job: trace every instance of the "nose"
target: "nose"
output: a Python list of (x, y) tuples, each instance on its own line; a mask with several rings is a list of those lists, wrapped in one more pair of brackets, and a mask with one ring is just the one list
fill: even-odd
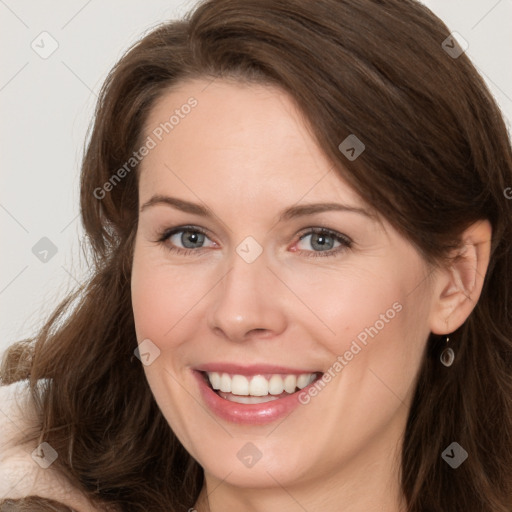
[(230, 261), (230, 268), (217, 286), (211, 298), (211, 304), (208, 315), (208, 324), (210, 328), (216, 335), (232, 341), (239, 342), (254, 338), (271, 338), (278, 335), (286, 329), (286, 320), (284, 298), (284, 293), (279, 292), (283, 285), (268, 267), (263, 253), (255, 261), (248, 263), (234, 251)]

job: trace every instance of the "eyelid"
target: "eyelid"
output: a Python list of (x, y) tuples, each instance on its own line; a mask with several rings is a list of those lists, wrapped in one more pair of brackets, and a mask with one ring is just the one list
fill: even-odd
[(159, 244), (165, 247), (169, 252), (184, 256), (190, 255), (199, 257), (205, 254), (202, 247), (198, 248), (183, 248), (168, 244), (167, 241), (173, 236), (181, 232), (187, 232), (185, 231), (201, 233), (216, 245), (218, 245), (209, 235), (209, 233), (205, 229), (198, 226), (190, 225), (186, 225), (184, 226), (179, 226), (163, 230), (156, 241)]
[(338, 247), (323, 251), (314, 251), (296, 250), (299, 254), (303, 254), (307, 257), (335, 257), (348, 249), (352, 248), (354, 241), (348, 236), (332, 229), (319, 226), (315, 227), (309, 227), (302, 231), (298, 234), (299, 238), (298, 243), (304, 238), (313, 234), (317, 234), (326, 235), (334, 239), (340, 243)]
[(303, 229), (298, 235), (300, 240), (306, 236), (310, 234), (325, 234), (337, 238), (341, 239), (348, 244), (352, 244), (353, 240), (349, 236), (334, 230), (324, 227), (319, 226), (315, 227), (311, 227)]
[(171, 236), (182, 231), (195, 231), (201, 233), (211, 239), (211, 238), (207, 230), (198, 226), (192, 225), (186, 225), (182, 226), (178, 226), (173, 228), (164, 229), (159, 236), (157, 242), (164, 242)]
[[(310, 257), (334, 257), (339, 253), (352, 247), (354, 243), (350, 237), (344, 234), (326, 227), (318, 226), (311, 226), (300, 231), (294, 236), (298, 237), (298, 243), (307, 236), (315, 234), (322, 234), (331, 237), (341, 243), (339, 247), (323, 251), (309, 251), (301, 249), (294, 251), (300, 254), (304, 254)], [(158, 243), (165, 244), (168, 250), (182, 255), (188, 255), (192, 254), (197, 255), (204, 254), (202, 249), (207, 249), (203, 247), (195, 248), (183, 248), (174, 246), (168, 247), (165, 242), (172, 236), (178, 233), (187, 231), (201, 233), (215, 244), (218, 245), (209, 234), (208, 230), (194, 225), (184, 225), (166, 229), (162, 231), (157, 240)]]

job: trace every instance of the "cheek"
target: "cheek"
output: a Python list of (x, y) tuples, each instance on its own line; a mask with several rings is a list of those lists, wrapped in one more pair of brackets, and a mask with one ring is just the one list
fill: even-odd
[(163, 340), (172, 328), (184, 318), (193, 306), (206, 292), (205, 276), (201, 277), (197, 272), (192, 273), (184, 266), (169, 266), (162, 257), (155, 257), (151, 252), (136, 248), (134, 256), (131, 284), (132, 301), (136, 330), (138, 339), (148, 338), (158, 340)]
[(135, 247), (131, 282), (132, 304), (138, 343), (148, 339), (158, 347), (160, 353), (144, 370), (147, 380), (160, 409), (168, 422), (182, 441), (186, 440), (190, 429), (185, 420), (191, 415), (197, 414), (195, 402), (190, 400), (181, 383), (184, 377), (183, 361), (180, 356), (181, 347), (186, 345), (187, 335), (181, 331), (187, 324), (187, 314), (202, 292), (198, 288), (200, 280), (191, 280), (190, 272), (181, 267), (170, 267), (160, 253), (153, 248), (146, 249), (143, 244)]
[[(334, 374), (341, 376), (337, 381), (344, 404), (342, 409), (364, 422), (364, 412), (369, 410), (380, 411), (380, 420), (386, 421), (395, 413), (395, 409), (411, 398), (412, 385), (419, 369), (426, 340), (429, 333), (427, 318), (428, 314), (428, 304), (426, 291), (419, 287), (411, 294), (412, 287), (407, 284), (415, 279), (394, 279), (384, 284), (382, 280), (371, 283), (365, 288), (347, 286), (347, 294), (343, 293), (338, 314), (332, 317), (332, 322), (337, 328), (337, 343), (329, 343), (329, 349), (335, 355), (331, 366)], [(353, 404), (366, 404), (361, 409)], [(350, 395), (344, 394), (350, 389)]]
[(343, 373), (349, 381), (360, 382), (370, 367), (400, 389), (412, 379), (420, 363), (425, 341), (428, 336), (428, 294), (425, 286), (418, 286), (424, 281), (425, 271), (420, 259), (412, 255), (405, 264), (397, 264), (395, 259), (367, 262), (367, 265), (343, 270), (338, 273), (322, 269), (314, 273), (295, 273), (295, 292), (310, 309), (299, 321), (305, 323), (312, 339), (317, 340), (330, 354), (330, 367), (333, 375)]
[(314, 272), (295, 272), (294, 276), (290, 275), (288, 279), (293, 281), (295, 294), (309, 310), (303, 318), (306, 318), (314, 339), (323, 339), (323, 344), (334, 354), (339, 354), (349, 349), (352, 341), (358, 338), (362, 345), (370, 336), (365, 329), (375, 332), (374, 326), (380, 332), (389, 327), (392, 322), (396, 324), (402, 308), (400, 301), (404, 294), (401, 284), (394, 278), (383, 278), (382, 275), (390, 274), (389, 270), (381, 272), (377, 269), (352, 267), (346, 270), (342, 268), (335, 272), (318, 269)]

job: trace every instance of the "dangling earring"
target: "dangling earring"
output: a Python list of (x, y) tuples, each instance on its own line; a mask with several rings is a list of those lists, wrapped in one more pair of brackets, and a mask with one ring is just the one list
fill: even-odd
[[(442, 352), (440, 358), (441, 363), (446, 367), (450, 367), (453, 363), (455, 358), (455, 354), (452, 348), (450, 347), (446, 347)], [(446, 340), (447, 345), (449, 342), (449, 338), (447, 335)]]

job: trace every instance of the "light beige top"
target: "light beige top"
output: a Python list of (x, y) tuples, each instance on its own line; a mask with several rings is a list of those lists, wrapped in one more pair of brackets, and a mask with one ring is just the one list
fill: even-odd
[(93, 507), (86, 497), (69, 483), (66, 478), (52, 468), (52, 463), (58, 455), (49, 444), (43, 444), (38, 447), (37, 442), (20, 445), (15, 444), (30, 427), (37, 424), (34, 407), (28, 389), (28, 381), (21, 381), (5, 386), (0, 386), (0, 499), (18, 499), (30, 496), (35, 496), (52, 499), (68, 506), (78, 512), (99, 512), (98, 508)]

